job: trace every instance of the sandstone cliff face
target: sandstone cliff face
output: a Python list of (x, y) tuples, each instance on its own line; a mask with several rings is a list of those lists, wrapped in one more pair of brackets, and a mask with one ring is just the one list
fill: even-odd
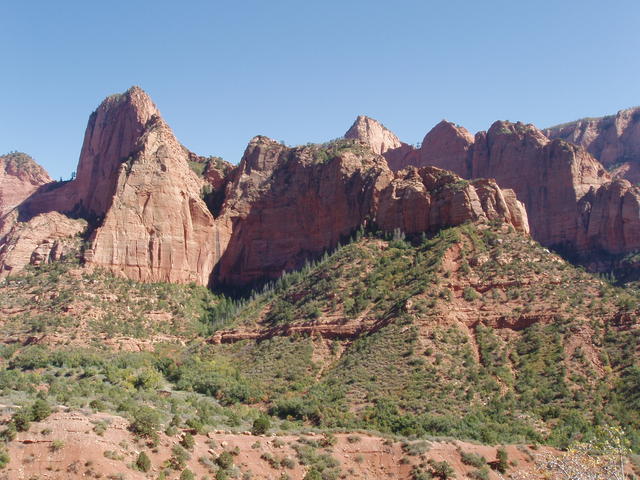
[(120, 166), (136, 155), (139, 139), (145, 131), (147, 122), (159, 113), (149, 96), (140, 87), (133, 87), (124, 93), (107, 97), (90, 117), (87, 125), (75, 179), (69, 182), (58, 182), (44, 186), (21, 205), (21, 214), (28, 218), (43, 212), (55, 211), (99, 219), (103, 218), (111, 204), (115, 190)]
[(528, 233), (528, 222), (525, 208), (515, 197), (512, 191), (503, 192), (493, 180), (478, 180), (470, 183), (449, 172), (433, 167), (425, 167), (418, 169), (413, 166), (397, 173), (391, 182), (382, 190), (378, 192), (380, 199), (375, 214), (376, 223), (383, 229), (389, 231), (399, 228), (406, 233), (414, 233), (427, 232), (449, 226), (458, 225), (468, 221), (481, 222), (496, 220), (512, 224), (517, 230)]
[(201, 197), (202, 183), (189, 167), (187, 154), (164, 121), (159, 116), (153, 116), (147, 123), (145, 130), (134, 146), (136, 152), (128, 162), (120, 164), (115, 176), (116, 186), (103, 222), (92, 235), (90, 246), (85, 255), (85, 259), (89, 264), (98, 265), (129, 278), (145, 281), (194, 282), (205, 285), (209, 283), (209, 276), (217, 259), (216, 252), (217, 233), (212, 216)]
[[(289, 148), (262, 136), (252, 139), (238, 168), (193, 154), (179, 143), (149, 97), (136, 86), (124, 94), (108, 97), (90, 117), (75, 180), (68, 182), (52, 182), (39, 187), (12, 215), (6, 226), (0, 226), (1, 242), (16, 254), (0, 258), (7, 269), (14, 271), (19, 263), (56, 256), (55, 242), (61, 243), (65, 229), (70, 242), (77, 233), (74, 221), (56, 212), (87, 219), (89, 226), (83, 260), (90, 266), (98, 266), (134, 280), (209, 283), (244, 285), (265, 278), (274, 278), (333, 247), (366, 222), (376, 222), (386, 230), (402, 229), (408, 233), (426, 232), (468, 221), (501, 220), (527, 232), (526, 214), (512, 192), (503, 191), (493, 182), (469, 182), (435, 168), (391, 172), (382, 154), (404, 159), (405, 152), (417, 153), (376, 122), (361, 116), (351, 130), (355, 139), (332, 142), (326, 145)], [(34, 239), (24, 233), (31, 227), (37, 227)], [(464, 147), (464, 141), (453, 140), (447, 144)], [(48, 229), (38, 222), (55, 220)]]
[(90, 117), (78, 166), (78, 174), (74, 181), (44, 185), (19, 207), (21, 220), (27, 220), (45, 212), (60, 212), (89, 219), (93, 229), (85, 255), (85, 261), (133, 279), (148, 281), (193, 282), (206, 285), (220, 252), (219, 241), (226, 235), (215, 229), (213, 217), (201, 197), (204, 183), (189, 167), (189, 153), (176, 139), (147, 94), (136, 86), (123, 94), (108, 97)]
[(418, 166), (422, 166), (431, 165), (453, 171), (466, 178), (470, 177), (470, 160), (471, 148), (474, 142), (474, 137), (465, 128), (457, 126), (450, 122), (443, 120), (427, 133), (422, 142), (418, 157), (419, 161)]
[(400, 141), (398, 137), (392, 132), (375, 119), (360, 115), (345, 134), (344, 138), (357, 140), (362, 142), (369, 146), (374, 153), (384, 156), (392, 170), (399, 170), (409, 165), (415, 164), (416, 154), (413, 147)]
[(615, 115), (598, 118), (580, 120), (544, 130), (545, 134), (549, 137), (562, 139), (583, 147), (603, 164), (607, 168), (619, 165), (614, 171), (617, 177), (627, 179), (633, 183), (640, 183), (640, 106), (629, 109), (621, 110)]
[(529, 229), (524, 208), (509, 194), (510, 204), (494, 182), (469, 183), (452, 174), (435, 168), (417, 169), (413, 168), (393, 174), (382, 157), (372, 152), (359, 143), (351, 143), (325, 154), (316, 147), (287, 148), (265, 137), (257, 137), (249, 144), (242, 161), (227, 189), (227, 197), (219, 221), (227, 221), (233, 233), (220, 262), (217, 277), (221, 283), (243, 285), (260, 279), (277, 277), (285, 270), (297, 268), (306, 260), (336, 246), (340, 239), (349, 235), (362, 224), (372, 221), (384, 230), (391, 231), (398, 228), (408, 233), (427, 232), (469, 221), (484, 221), (495, 219), (512, 224), (525, 233)]
[(87, 227), (86, 221), (71, 219), (57, 212), (51, 212), (34, 217), (26, 222), (17, 222), (0, 242), (0, 279), (23, 269), (25, 265), (31, 264), (36, 265), (59, 260), (70, 252), (77, 252), (80, 246), (81, 240), (79, 236)]
[(370, 152), (364, 156), (348, 149), (327, 159), (318, 160), (319, 151), (312, 147), (289, 149), (278, 143), (265, 137), (256, 137), (251, 141), (239, 166), (227, 189), (227, 196), (221, 217), (232, 226), (233, 236), (220, 261), (218, 277), (221, 282), (238, 285), (264, 278), (275, 278), (285, 270), (291, 270), (303, 264), (305, 260), (337, 245), (342, 236), (348, 235), (362, 223), (370, 211), (375, 183), (386, 170), (384, 159)]
[(513, 189), (519, 199), (526, 205), (532, 236), (545, 245), (570, 243), (578, 246), (578, 231), (585, 228), (578, 217), (577, 202), (592, 188), (610, 180), (602, 166), (583, 150), (560, 140), (550, 141), (535, 127), (518, 123), (497, 122), (487, 131), (476, 135), (471, 161), (470, 178), (487, 177), (494, 178), (501, 187)]
[(30, 157), (25, 154), (16, 152), (0, 156), (0, 218), (16, 207), (41, 186), (52, 181), (47, 172)]
[[(595, 253), (619, 254), (633, 251), (640, 248), (636, 233), (640, 226), (639, 189), (628, 183), (614, 182), (603, 166), (584, 149), (561, 139), (550, 139), (541, 131), (532, 125), (498, 121), (486, 132), (479, 132), (473, 139), (468, 131), (444, 120), (426, 135), (421, 147), (414, 156), (405, 156), (416, 166), (434, 165), (454, 172), (466, 179), (493, 178), (502, 189), (513, 191), (502, 195), (505, 202), (510, 203), (520, 200), (525, 204), (532, 236), (544, 245), (565, 247), (583, 257)], [(512, 224), (518, 220), (511, 218)]]

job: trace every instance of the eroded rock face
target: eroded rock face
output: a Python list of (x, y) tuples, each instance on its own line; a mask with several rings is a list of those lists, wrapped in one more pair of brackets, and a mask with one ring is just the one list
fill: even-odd
[(137, 152), (139, 138), (143, 135), (151, 118), (159, 115), (157, 108), (146, 93), (138, 87), (132, 87), (124, 93), (107, 97), (89, 118), (78, 165), (76, 178), (69, 182), (58, 182), (44, 186), (21, 205), (21, 213), (26, 218), (49, 211), (57, 211), (90, 218), (102, 219), (111, 205), (117, 184), (119, 167), (124, 163), (130, 162)]
[(394, 175), (382, 157), (356, 142), (319, 162), (316, 147), (287, 148), (265, 137), (256, 137), (250, 144), (240, 165), (227, 189), (227, 197), (221, 217), (232, 225), (233, 234), (220, 262), (217, 278), (223, 283), (242, 285), (266, 278), (276, 278), (285, 270), (297, 268), (307, 260), (337, 245), (340, 240), (350, 235), (361, 225), (372, 221), (387, 232), (398, 228), (407, 233), (427, 232), (469, 221), (485, 221), (495, 219), (509, 223), (526, 232), (528, 228), (524, 208), (511, 196), (508, 204), (495, 182), (466, 182), (459, 177), (435, 168), (403, 170)]
[(463, 127), (457, 126), (450, 122), (443, 120), (427, 133), (423, 140), (418, 153), (419, 162), (416, 166), (423, 166), (430, 165), (450, 170), (466, 178), (470, 178), (470, 164), (471, 148), (474, 142), (474, 137)]
[(29, 156), (23, 153), (14, 152), (6, 155), (0, 156), (0, 217), (2, 217), (21, 203), (41, 186), (52, 181), (46, 171)]
[(392, 170), (399, 170), (407, 166), (415, 164), (416, 154), (413, 147), (405, 143), (401, 142), (397, 136), (378, 121), (369, 117), (360, 115), (345, 134), (344, 138), (357, 140), (362, 142), (369, 146), (374, 153), (384, 156)]
[(217, 258), (217, 233), (212, 216), (201, 197), (202, 182), (188, 166), (188, 157), (183, 147), (178, 143), (170, 129), (160, 117), (155, 116), (147, 122), (146, 128), (134, 147), (137, 153), (127, 162), (120, 164), (116, 175), (116, 188), (102, 224), (93, 233), (90, 246), (85, 255), (85, 259), (89, 264), (98, 265), (126, 277), (143, 281), (195, 282), (204, 285), (209, 284), (209, 277)]
[(0, 242), (0, 278), (16, 273), (23, 269), (25, 265), (37, 265), (59, 260), (70, 252), (77, 253), (82, 241), (80, 234), (84, 232), (87, 226), (87, 222), (83, 220), (71, 219), (57, 212), (51, 212), (44, 214), (40, 214), (26, 222), (15, 223), (11, 229)]
[(549, 137), (562, 139), (583, 147), (607, 168), (619, 166), (612, 171), (617, 178), (625, 178), (633, 183), (640, 183), (640, 107), (622, 110), (614, 115), (598, 118), (584, 119), (544, 130), (545, 134)]
[(89, 219), (92, 229), (84, 261), (136, 280), (149, 281), (194, 282), (205, 285), (209, 283), (211, 273), (221, 251), (219, 244), (226, 235), (215, 229), (213, 217), (202, 198), (204, 183), (188, 166), (189, 153), (176, 139), (147, 94), (138, 87), (133, 87), (123, 94), (108, 97), (90, 117), (75, 180), (44, 185), (20, 206), (20, 220), (28, 220), (41, 213), (56, 211)]
[(397, 173), (391, 182), (379, 194), (380, 198), (375, 217), (377, 224), (385, 230), (390, 231), (399, 228), (406, 233), (414, 233), (427, 232), (467, 222), (483, 222), (494, 220), (512, 224), (517, 230), (528, 233), (527, 215), (523, 205), (517, 201), (512, 191), (505, 194), (493, 180), (477, 180), (472, 182), (466, 181), (450, 172), (433, 167), (425, 167), (418, 169), (413, 166)]
[(349, 150), (326, 160), (317, 160), (315, 148), (289, 149), (278, 143), (265, 137), (256, 137), (251, 141), (237, 170), (227, 189), (227, 196), (221, 217), (232, 225), (233, 236), (220, 261), (218, 277), (221, 282), (240, 285), (264, 278), (279, 277), (283, 270), (291, 270), (303, 264), (305, 260), (337, 245), (341, 238), (350, 234), (361, 224), (370, 212), (375, 184), (383, 173), (388, 173), (384, 159), (370, 152), (364, 156)]
[[(565, 247), (583, 257), (596, 253), (622, 254), (640, 248), (636, 233), (640, 226), (639, 189), (628, 183), (613, 182), (611, 176), (599, 162), (583, 148), (560, 139), (550, 139), (541, 131), (532, 125), (499, 121), (494, 123), (487, 132), (479, 132), (473, 139), (467, 130), (443, 120), (426, 135), (421, 148), (415, 151), (417, 155), (405, 157), (417, 166), (434, 165), (454, 172), (466, 179), (493, 178), (503, 191), (502, 195), (504, 202), (513, 206), (512, 211), (517, 210), (514, 202), (521, 201), (525, 204), (532, 236), (544, 245)], [(519, 219), (512, 217), (510, 223), (517, 223)], [(624, 118), (634, 117), (627, 112)]]
[(500, 186), (514, 190), (518, 198), (526, 205), (532, 236), (545, 245), (569, 243), (577, 245), (579, 230), (584, 228), (578, 217), (577, 203), (590, 189), (610, 180), (604, 168), (584, 150), (559, 140), (551, 141), (532, 125), (506, 122), (495, 122), (488, 132), (480, 132), (475, 136), (469, 178), (489, 177), (495, 179)]
[[(252, 139), (238, 168), (194, 155), (179, 143), (146, 94), (136, 86), (124, 94), (107, 98), (90, 118), (75, 180), (68, 182), (53, 182), (43, 185), (17, 208), (0, 232), (6, 240), (27, 229), (31, 222), (57, 214), (56, 223), (75, 222), (59, 213), (87, 219), (89, 227), (83, 261), (135, 280), (245, 285), (266, 278), (275, 278), (332, 248), (362, 225), (374, 221), (387, 230), (401, 229), (411, 234), (471, 221), (498, 220), (513, 224), (517, 229), (527, 232), (526, 215), (512, 193), (503, 191), (493, 182), (468, 182), (436, 168), (411, 169), (393, 174), (382, 155), (416, 152), (376, 122), (361, 116), (352, 129), (355, 139), (333, 142), (327, 145), (289, 148), (262, 136)], [(25, 248), (44, 261), (56, 253), (31, 245)], [(3, 263), (10, 269), (26, 258), (25, 253)], [(69, 227), (69, 239), (77, 230)], [(53, 232), (62, 235), (62, 229)]]

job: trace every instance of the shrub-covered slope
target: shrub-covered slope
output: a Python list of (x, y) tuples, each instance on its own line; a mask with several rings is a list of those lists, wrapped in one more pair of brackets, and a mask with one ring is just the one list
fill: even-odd
[[(43, 388), (51, 401), (77, 406), (98, 405), (98, 409), (133, 415), (142, 404), (158, 410), (167, 423), (178, 410), (181, 423), (190, 420), (203, 428), (213, 428), (222, 421), (247, 426), (262, 410), (281, 428), (333, 428), (374, 430), (401, 435), (450, 436), (489, 443), (539, 442), (562, 446), (589, 435), (598, 424), (622, 424), (638, 449), (640, 370), (638, 363), (638, 291), (619, 288), (572, 266), (528, 238), (505, 227), (467, 225), (444, 230), (434, 237), (404, 238), (401, 232), (386, 236), (360, 231), (349, 244), (237, 301), (197, 287), (156, 284), (145, 285), (119, 279), (98, 271), (90, 274), (64, 263), (33, 269), (11, 279), (0, 290), (5, 338), (0, 386), (6, 402), (26, 402)], [(117, 348), (147, 353), (115, 353)]]

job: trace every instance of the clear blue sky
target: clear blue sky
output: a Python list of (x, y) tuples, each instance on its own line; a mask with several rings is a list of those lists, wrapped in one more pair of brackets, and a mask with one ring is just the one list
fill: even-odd
[(520, 120), (546, 126), (582, 117), (601, 115), (640, 104), (640, 3), (636, 0), (506, 1), (333, 1), (238, 0), (234, 1), (6, 1), (0, 3), (0, 153), (15, 149), (31, 154), (56, 178), (69, 176), (76, 166), (88, 116), (105, 96), (138, 84), (150, 94), (182, 143), (199, 154), (220, 155), (236, 164), (250, 138), (260, 133), (291, 144), (324, 141), (342, 135), (359, 113), (375, 117), (409, 143), (417, 143), (434, 124), (444, 117), (474, 131), (486, 129), (496, 119)]

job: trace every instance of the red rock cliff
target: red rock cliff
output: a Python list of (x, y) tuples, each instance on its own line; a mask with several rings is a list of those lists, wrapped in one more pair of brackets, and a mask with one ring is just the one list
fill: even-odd
[(276, 278), (284, 270), (290, 270), (301, 266), (305, 260), (337, 245), (341, 238), (349, 235), (362, 224), (372, 221), (388, 232), (398, 228), (408, 233), (427, 232), (468, 221), (484, 221), (496, 219), (512, 224), (521, 231), (528, 231), (525, 209), (510, 193), (503, 194), (494, 182), (467, 182), (454, 175), (435, 168), (402, 170), (394, 176), (384, 159), (359, 142), (348, 142), (325, 148), (310, 146), (291, 149), (265, 137), (257, 137), (249, 144), (242, 161), (227, 189), (227, 196), (221, 216), (232, 226), (232, 236), (220, 262), (217, 277), (223, 283), (241, 285), (265, 278)]
[[(601, 164), (583, 148), (560, 139), (550, 139), (541, 131), (532, 125), (498, 121), (486, 132), (479, 132), (474, 138), (463, 128), (443, 120), (426, 135), (420, 149), (403, 157), (416, 167), (431, 165), (450, 170), (467, 179), (480, 178), (493, 178), (501, 188), (513, 190), (518, 199), (525, 204), (532, 236), (545, 245), (567, 247), (575, 253), (585, 256), (594, 253), (620, 254), (640, 249), (640, 240), (635, 233), (640, 227), (640, 189), (628, 183), (614, 182)], [(615, 129), (625, 132), (633, 132), (634, 110), (621, 112), (616, 118)], [(371, 141), (365, 136), (361, 139), (365, 142)], [(592, 146), (598, 145), (597, 139), (593, 140)], [(629, 138), (628, 133), (619, 138)]]
[(617, 177), (625, 178), (633, 183), (640, 183), (640, 107), (622, 110), (614, 115), (598, 118), (583, 119), (543, 130), (548, 137), (562, 139), (583, 147), (603, 164), (607, 168), (612, 169), (612, 174)]
[(29, 156), (23, 153), (14, 152), (6, 155), (0, 156), (0, 218), (2, 217), (21, 203), (40, 187), (52, 181), (46, 171)]

